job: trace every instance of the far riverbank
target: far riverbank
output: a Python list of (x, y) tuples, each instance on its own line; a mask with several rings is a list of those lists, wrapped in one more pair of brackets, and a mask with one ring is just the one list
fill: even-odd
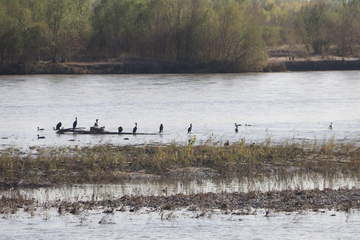
[[(0, 65), (0, 75), (46, 74), (164, 74), (187, 73), (238, 73), (225, 63), (220, 61), (204, 62), (180, 62), (169, 60), (158, 60), (134, 58), (128, 58), (124, 60), (113, 60), (89, 62), (63, 62), (59, 63), (43, 62), (39, 62), (26, 66), (19, 64), (4, 64)], [(289, 61), (289, 57), (270, 57), (267, 62), (267, 65), (260, 71), (267, 72), (306, 71), (333, 71), (360, 70), (360, 60), (356, 58), (328, 58), (324, 59), (316, 57), (298, 58)]]

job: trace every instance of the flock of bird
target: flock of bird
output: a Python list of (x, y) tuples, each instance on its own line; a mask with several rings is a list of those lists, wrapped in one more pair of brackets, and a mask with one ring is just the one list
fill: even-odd
[[(60, 130), (63, 123), (59, 122), (54, 129), (55, 130)], [(73, 123), (73, 128), (72, 128), (74, 131), (77, 126), (77, 117), (75, 117), (75, 121)], [(159, 133), (162, 133), (164, 128), (163, 124), (160, 124), (159, 131)], [(137, 124), (136, 122), (132, 132), (135, 134), (137, 131)], [(118, 132), (121, 133), (123, 130), (122, 126), (119, 126), (118, 128)], [(97, 118), (95, 124), (94, 122), (94, 127), (97, 128), (98, 128), (98, 120)], [(190, 133), (192, 128), (192, 124), (190, 124), (190, 127), (188, 129), (188, 133)], [(40, 129), (38, 126), (38, 130), (43, 130), (45, 129)]]
[[(62, 124), (60, 121), (53, 130), (60, 130)], [(77, 117), (75, 117), (75, 121), (73, 123), (73, 129), (74, 131), (77, 126)], [(190, 123), (190, 125), (187, 130), (187, 134), (191, 133), (192, 129), (192, 123)], [(235, 123), (235, 130), (236, 134), (238, 131), (238, 127), (243, 125)], [(159, 131), (159, 133), (162, 133), (164, 128), (163, 124), (160, 124)], [(137, 131), (137, 124), (136, 122), (132, 132), (133, 132), (134, 135)], [(122, 126), (119, 126), (118, 128), (118, 132), (121, 133), (123, 130)], [(98, 128), (98, 120), (97, 118), (95, 124), (94, 122), (94, 127), (97, 128)], [(329, 129), (333, 129), (333, 123), (331, 122), (329, 126)], [(43, 139), (46, 137), (38, 135), (38, 139)], [(43, 130), (44, 130), (43, 128), (39, 128), (38, 126), (38, 131)], [(249, 124), (245, 124), (245, 126), (252, 126)]]

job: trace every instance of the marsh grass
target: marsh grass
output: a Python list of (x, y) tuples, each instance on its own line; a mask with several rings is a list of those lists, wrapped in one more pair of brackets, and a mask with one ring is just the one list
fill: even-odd
[(109, 183), (128, 178), (128, 173), (154, 174), (164, 177), (177, 177), (168, 174), (173, 170), (184, 169), (191, 167), (202, 168), (208, 168), (216, 170), (221, 177), (230, 178), (235, 176), (239, 178), (256, 179), (276, 174), (279, 179), (289, 177), (289, 172), (307, 172), (312, 171), (328, 177), (335, 177), (340, 173), (355, 177), (359, 175), (360, 157), (360, 149), (354, 142), (344, 142), (338, 143), (332, 138), (319, 144), (315, 141), (298, 143), (293, 141), (287, 141), (280, 144), (272, 144), (269, 138), (257, 145), (247, 144), (243, 141), (226, 144), (218, 142), (207, 141), (199, 145), (195, 145), (196, 137), (194, 135), (186, 145), (180, 145), (173, 143), (167, 145), (119, 146), (108, 144), (84, 147), (56, 147), (35, 149), (25, 155), (16, 149), (9, 149), (1, 153), (0, 160), (0, 174), (2, 185), (11, 187), (21, 184), (97, 183), (105, 182)]

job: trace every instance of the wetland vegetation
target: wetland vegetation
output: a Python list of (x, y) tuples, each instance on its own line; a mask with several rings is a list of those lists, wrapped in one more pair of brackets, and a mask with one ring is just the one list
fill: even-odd
[(259, 178), (275, 175), (281, 177), (292, 176), (290, 174), (312, 172), (319, 173), (325, 176), (335, 176), (339, 173), (356, 178), (359, 174), (360, 158), (360, 150), (354, 142), (336, 142), (333, 138), (322, 143), (312, 142), (300, 142), (290, 141), (278, 144), (272, 144), (270, 138), (259, 144), (247, 144), (243, 141), (228, 143), (207, 141), (197, 144), (195, 134), (185, 146), (174, 143), (163, 145), (149, 145), (133, 146), (129, 145), (121, 146), (115, 146), (110, 144), (82, 147), (75, 146), (40, 148), (35, 148), (26, 153), (16, 149), (7, 149), (2, 152), (0, 158), (0, 169), (1, 183), (3, 187), (55, 185), (55, 184), (94, 183), (114, 183), (123, 179), (153, 179), (210, 177), (233, 178)]
[(349, 211), (359, 208), (360, 189), (348, 189), (289, 189), (269, 192), (251, 191), (246, 193), (238, 192), (176, 194), (168, 195), (165, 188), (160, 195), (125, 195), (119, 198), (106, 198), (99, 201), (95, 195), (92, 200), (70, 202), (63, 199), (39, 204), (33, 199), (27, 199), (16, 190), (21, 187), (55, 186), (59, 184), (103, 183), (115, 183), (125, 179), (169, 179), (233, 178), (260, 179), (271, 176), (281, 179), (291, 178), (295, 174), (307, 173), (320, 174), (328, 178), (335, 178), (340, 174), (347, 175), (358, 181), (360, 160), (360, 148), (353, 142), (336, 142), (332, 139), (321, 143), (313, 142), (297, 142), (291, 141), (273, 145), (269, 139), (259, 144), (248, 144), (244, 141), (229, 143), (207, 141), (197, 145), (195, 134), (186, 145), (170, 144), (166, 145), (116, 146), (108, 144), (80, 148), (76, 146), (41, 148), (35, 148), (26, 153), (15, 149), (8, 149), (1, 152), (0, 163), (1, 188), (10, 190), (10, 194), (2, 196), (0, 200), (0, 212), (5, 215), (15, 213), (20, 207), (27, 211), (36, 211), (36, 207), (57, 208), (59, 214), (70, 213), (75, 214), (93, 209), (101, 209), (105, 213), (112, 213), (116, 211), (135, 211), (142, 209), (152, 212), (169, 210), (173, 211), (183, 209), (200, 212), (198, 217), (209, 215), (214, 208), (234, 215), (253, 214), (254, 209), (266, 209), (266, 216), (273, 211), (298, 211), (305, 210), (324, 211), (321, 209), (329, 209), (341, 211)]

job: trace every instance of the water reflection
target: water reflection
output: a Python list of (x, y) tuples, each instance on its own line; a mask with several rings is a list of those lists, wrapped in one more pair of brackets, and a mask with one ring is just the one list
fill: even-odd
[(239, 192), (260, 191), (264, 192), (293, 189), (291, 190), (302, 189), (321, 189), (330, 188), (334, 189), (345, 188), (360, 187), (360, 183), (358, 179), (339, 175), (335, 178), (325, 178), (319, 174), (311, 173), (313, 174), (294, 174), (281, 179), (277, 177), (264, 177), (261, 179), (252, 180), (235, 178), (226, 180), (212, 179), (205, 179), (189, 181), (179, 180), (155, 181), (143, 181), (137, 180), (129, 181), (125, 181), (118, 184), (97, 184), (93, 185), (91, 184), (42, 188), (34, 189), (22, 189), (1, 192), (0, 195), (5, 196), (11, 196), (12, 191), (15, 191), (27, 199), (35, 199), (40, 203), (45, 203), (51, 201), (64, 200), (72, 202), (75, 201), (88, 201), (119, 198), (125, 195), (150, 196), (181, 194), (191, 194), (212, 192), (217, 193), (228, 192), (226, 193)]

